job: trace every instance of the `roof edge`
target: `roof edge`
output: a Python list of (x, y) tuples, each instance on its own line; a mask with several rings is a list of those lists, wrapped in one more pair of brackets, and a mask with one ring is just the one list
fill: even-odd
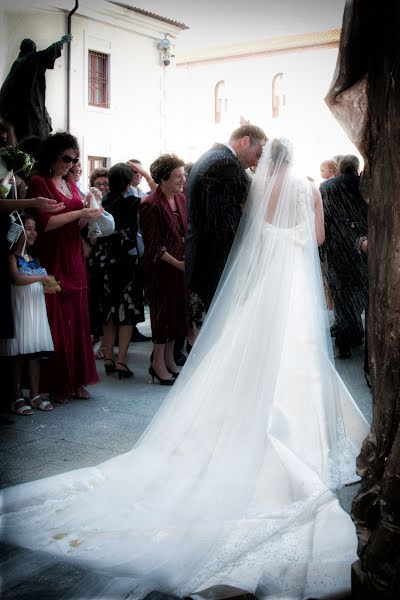
[(219, 62), (226, 60), (232, 60), (250, 57), (251, 56), (258, 56), (314, 49), (319, 48), (338, 47), (340, 39), (341, 29), (333, 29), (331, 30), (271, 38), (252, 42), (227, 45), (196, 50), (190, 53), (177, 53), (176, 64), (181, 66), (183, 65)]
[(149, 17), (162, 22), (167, 23), (176, 27), (182, 30), (186, 30), (190, 28), (183, 23), (157, 14), (146, 10), (135, 7), (125, 3), (119, 2), (115, 0), (109, 0), (110, 3), (120, 7), (134, 12), (141, 15)]

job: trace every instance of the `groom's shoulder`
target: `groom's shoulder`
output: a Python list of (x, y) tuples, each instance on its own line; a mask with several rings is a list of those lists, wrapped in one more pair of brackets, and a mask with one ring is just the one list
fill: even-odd
[(321, 193), (324, 192), (329, 192), (336, 191), (340, 186), (343, 182), (343, 177), (344, 176), (341, 175), (334, 177), (324, 181), (320, 184), (320, 189)]
[(214, 177), (221, 176), (223, 177), (229, 173), (229, 177), (237, 177), (240, 173), (240, 164), (237, 159), (227, 147), (222, 144), (216, 144), (204, 153), (194, 164), (190, 173), (189, 182), (192, 182), (196, 180), (201, 180), (206, 176)]
[(238, 177), (242, 174), (242, 169), (237, 158), (228, 147), (221, 144), (217, 144), (210, 149), (208, 157), (205, 162), (208, 166), (207, 171), (210, 173), (222, 173), (220, 174), (229, 173), (234, 177)]
[(200, 157), (198, 163), (209, 163), (211, 166), (214, 162), (221, 161), (231, 162), (235, 163), (238, 162), (236, 158), (230, 149), (224, 144), (216, 143)]

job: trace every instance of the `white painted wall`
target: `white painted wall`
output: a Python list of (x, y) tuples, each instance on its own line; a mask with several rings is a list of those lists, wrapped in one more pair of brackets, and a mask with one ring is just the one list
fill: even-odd
[[(227, 141), (231, 132), (239, 125), (240, 115), (263, 128), (268, 136), (283, 135), (294, 141), (305, 172), (319, 181), (319, 163), (335, 154), (358, 153), (323, 102), (331, 81), (336, 63), (337, 49), (320, 49), (204, 64), (180, 66), (177, 70), (173, 89), (181, 98), (185, 98), (185, 106), (175, 113), (172, 108), (178, 104), (171, 98), (169, 117), (169, 143), (173, 140), (178, 152), (187, 160), (195, 160), (216, 141)], [(272, 81), (274, 74), (284, 72), (286, 80), (287, 107), (284, 116), (272, 119)], [(219, 125), (214, 125), (214, 87), (219, 80), (225, 80), (230, 102), (227, 118)]]
[[(88, 155), (109, 156), (111, 164), (133, 158), (140, 158), (146, 166), (162, 152), (163, 142), (161, 135), (161, 83), (162, 69), (159, 65), (159, 53), (154, 40), (84, 18), (76, 17), (73, 22), (71, 97), (71, 121), (70, 130), (80, 139), (84, 161)], [(110, 110), (88, 106), (88, 56), (89, 50), (110, 54)]]
[[(226, 141), (231, 131), (238, 126), (240, 115), (263, 127), (269, 136), (284, 135), (291, 138), (299, 147), (305, 171), (319, 181), (319, 162), (338, 153), (357, 153), (324, 104), (323, 99), (330, 84), (336, 62), (337, 49), (314, 50), (197, 65), (161, 67), (157, 43), (167, 32), (173, 41), (179, 32), (176, 27), (99, 0), (95, 6), (82, 2), (79, 14), (74, 15), (72, 21), (71, 102), (70, 129), (79, 139), (84, 170), (83, 182), (87, 181), (86, 165), (88, 155), (106, 156), (110, 164), (132, 158), (140, 158), (146, 168), (163, 151), (175, 152), (186, 160), (195, 160), (216, 141)], [(18, 53), (21, 40), (25, 37), (32, 37), (40, 50), (60, 38), (67, 31), (67, 12), (48, 8), (22, 11), (0, 10), (0, 74), (2, 82)], [(110, 110), (88, 107), (88, 53), (90, 49), (111, 54), (111, 105)], [(62, 57), (56, 61), (55, 70), (47, 72), (47, 107), (53, 121), (54, 130), (67, 128), (67, 54), (65, 46)], [(287, 88), (287, 109), (284, 117), (271, 119), (271, 86), (273, 75), (279, 72), (285, 73)], [(214, 123), (214, 86), (220, 79), (225, 80), (230, 100), (229, 112), (224, 122), (216, 127)]]
[[(99, 2), (95, 7), (84, 5), (81, 14), (76, 13), (72, 18), (70, 110), (70, 132), (77, 136), (80, 145), (83, 169), (83, 182), (87, 181), (87, 157), (91, 155), (107, 157), (109, 165), (132, 158), (140, 158), (146, 168), (166, 147), (165, 112), (166, 80), (157, 45), (167, 32), (173, 42), (179, 32), (176, 27), (142, 15), (135, 16), (133, 12), (104, 2)], [(34, 10), (0, 11), (0, 46), (0, 75), (2, 83), (19, 52), (19, 46), (23, 38), (30, 37), (36, 42), (38, 50), (45, 48), (67, 32), (67, 11), (48, 8)], [(46, 105), (53, 122), (53, 130), (65, 130), (67, 126), (67, 46), (64, 46), (62, 57), (56, 61), (54, 70), (46, 73), (47, 90)], [(89, 49), (110, 54), (110, 110), (88, 106), (88, 55)]]

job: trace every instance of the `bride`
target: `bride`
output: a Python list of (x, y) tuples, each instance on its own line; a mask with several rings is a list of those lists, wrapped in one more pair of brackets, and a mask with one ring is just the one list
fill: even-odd
[(295, 171), (290, 143), (282, 138), (267, 143), (254, 177), (237, 237), (210, 312), (182, 373), (150, 426), (131, 451), (99, 465), (4, 489), (1, 495), (3, 541), (60, 556), (92, 570), (93, 597), (140, 599), (154, 589), (186, 595), (216, 584), (229, 584), (255, 592), (257, 598), (301, 599), (341, 592), (350, 588), (350, 563), (356, 559), (356, 532), (349, 517), (340, 507), (334, 490), (355, 478), (355, 456), (369, 428), (335, 371), (317, 249), (324, 237), (322, 207), (317, 189)]

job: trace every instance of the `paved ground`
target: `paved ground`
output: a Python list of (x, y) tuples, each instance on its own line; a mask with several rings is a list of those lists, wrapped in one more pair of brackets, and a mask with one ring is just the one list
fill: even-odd
[[(13, 425), (0, 425), (0, 474), (1, 488), (82, 467), (94, 465), (131, 449), (162, 403), (168, 391), (168, 387), (153, 385), (147, 371), (152, 347), (150, 343), (130, 344), (129, 364), (136, 374), (134, 379), (120, 381), (104, 374), (102, 362), (97, 363), (101, 382), (90, 390), (94, 397), (90, 400), (73, 400), (66, 406), (58, 406), (51, 412), (36, 411), (32, 417), (10, 415), (4, 415), (13, 420)], [(362, 367), (362, 348), (355, 349), (353, 359), (336, 361), (337, 368), (367, 419), (371, 421), (371, 402), (369, 390), (365, 383)], [(148, 333), (148, 327), (144, 324), (141, 332)]]
[[(0, 474), (1, 488), (86, 466), (95, 465), (114, 456), (129, 450), (149, 423), (165, 397), (168, 388), (152, 385), (148, 371), (151, 343), (131, 344), (129, 364), (135, 373), (135, 379), (118, 381), (115, 377), (104, 375), (102, 364), (98, 363), (101, 382), (92, 388), (93, 398), (89, 400), (75, 400), (48, 413), (37, 411), (32, 417), (6, 416), (14, 420), (13, 424), (0, 426)], [(69, 594), (72, 588), (86, 575), (81, 569), (65, 564), (57, 564), (57, 569), (48, 569), (43, 561), (48, 560), (36, 553), (21, 554), (26, 575), (23, 582), (15, 558), (19, 557), (21, 550), (0, 543), (0, 564), (5, 574), (3, 584), (3, 598), (25, 600), (36, 598), (54, 600), (77, 597)], [(367, 419), (371, 420), (371, 396), (364, 380), (362, 366), (363, 362), (362, 349), (357, 349), (352, 359), (337, 361), (337, 368)], [(347, 511), (358, 485), (352, 485), (341, 491), (340, 500)], [(141, 329), (143, 333), (149, 333), (146, 323)], [(163, 597), (153, 595), (152, 600)]]

